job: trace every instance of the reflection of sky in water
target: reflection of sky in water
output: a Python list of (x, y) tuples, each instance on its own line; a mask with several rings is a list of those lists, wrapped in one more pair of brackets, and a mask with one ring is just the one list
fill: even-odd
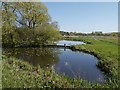
[(76, 52), (66, 48), (49, 48), (45, 47), (43, 48), (25, 48), (9, 49), (3, 49), (4, 52), (6, 52), (6, 55), (12, 56), (23, 60), (26, 61), (35, 66), (39, 65), (44, 68), (50, 66), (55, 65), (55, 69), (56, 73), (60, 74), (64, 73), (66, 76), (73, 77), (79, 77), (83, 79), (95, 82), (97, 82), (101, 83), (105, 81), (105, 77), (103, 73), (96, 67), (98, 60), (97, 58), (89, 54), (88, 54), (81, 52), (76, 51)]
[(56, 41), (57, 45), (62, 45), (66, 44), (66, 46), (74, 45), (79, 44), (86, 44), (84, 42), (78, 41), (72, 41), (62, 40), (57, 42)]
[(72, 50), (68, 49), (67, 48), (65, 52), (63, 49), (60, 49), (61, 54), (59, 56), (59, 63), (56, 64), (55, 67), (56, 72), (60, 74), (63, 73), (67, 76), (74, 77), (79, 77), (86, 80), (93, 81), (101, 83), (105, 81), (105, 77), (103, 73), (96, 67), (97, 62), (98, 62), (97, 58), (89, 54), (88, 54), (81, 52), (73, 52)]

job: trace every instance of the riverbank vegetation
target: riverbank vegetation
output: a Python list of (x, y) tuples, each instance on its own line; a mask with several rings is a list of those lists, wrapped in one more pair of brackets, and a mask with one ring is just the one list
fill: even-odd
[[(117, 35), (116, 33), (112, 33), (115, 34), (109, 37), (103, 37), (98, 35), (102, 33), (92, 33), (93, 36), (86, 36), (79, 37), (80, 35), (79, 33), (77, 38), (64, 38), (62, 39), (82, 41), (88, 43), (84, 45), (75, 45), (70, 47), (74, 50), (84, 51), (95, 55), (100, 59), (100, 60), (97, 65), (102, 70), (107, 74), (108, 78), (105, 84), (100, 84), (86, 81), (79, 78), (70, 78), (63, 75), (59, 75), (55, 73), (55, 70), (51, 67), (45, 70), (40, 67), (41, 66), (34, 67), (26, 62), (21, 61), (15, 58), (8, 57), (3, 55), (0, 58), (2, 57), (3, 68), (2, 77), (2, 87), (5, 88), (117, 88), (118, 86), (118, 47), (119, 45)], [(22, 46), (30, 47), (34, 46), (34, 47), (43, 45), (47, 45), (52, 43), (60, 39), (61, 35), (59, 31), (59, 27), (57, 23), (52, 21), (48, 13), (48, 9), (47, 8), (43, 3), (23, 2), (9, 3), (11, 2), (3, 2), (1, 3), (2, 7), (2, 46), (5, 47), (24, 47)], [(99, 37), (93, 35), (95, 34), (99, 36)], [(114, 36), (115, 38), (112, 37)]]
[[(29, 88), (51, 88), (117, 88), (118, 86), (118, 49), (118, 45), (110, 42), (106, 39), (103, 39), (106, 41), (100, 40), (98, 40), (96, 36), (96, 38), (88, 37), (81, 37), (79, 38), (66, 38), (69, 40), (75, 40), (79, 41), (84, 40), (82, 41), (87, 41), (91, 42), (91, 44), (79, 45), (75, 45), (70, 47), (74, 50), (76, 50), (83, 51), (97, 56), (100, 60), (97, 65), (102, 70), (106, 73), (107, 77), (108, 77), (106, 82), (104, 84), (100, 84), (92, 82), (89, 82), (80, 78), (70, 78), (63, 75), (59, 75), (55, 73), (55, 71), (53, 67), (50, 67), (45, 70), (40, 67), (41, 66), (35, 67), (31, 65), (26, 62), (24, 62), (15, 58), (9, 58), (6, 56), (1, 57), (3, 58), (3, 75), (2, 82), (3, 88), (8, 88), (12, 87), (17, 88), (24, 88), (22, 87)], [(115, 40), (117, 40), (116, 38)], [(111, 51), (112, 49), (112, 53)]]
[(40, 66), (36, 67), (34, 67), (26, 62), (24, 62), (20, 60), (18, 60), (14, 58), (9, 58), (5, 56), (2, 56), (3, 67), (2, 78), (2, 88), (22, 88), (20, 89), (25, 88), (117, 88), (116, 83), (109, 82), (109, 83), (102, 84), (94, 83), (83, 80), (79, 78), (70, 78), (63, 75), (60, 75), (56, 74), (53, 68), (54, 67), (48, 68), (45, 70), (43, 70)]
[(100, 36), (102, 37), (98, 36), (100, 37), (96, 36), (81, 36), (83, 37), (75, 38), (66, 38), (67, 40), (82, 41), (86, 42), (90, 42), (90, 44), (80, 45), (75, 45), (70, 47), (74, 50), (77, 50), (85, 52), (92, 54), (96, 56), (100, 59), (97, 65), (97, 66), (107, 74), (108, 78), (108, 81), (110, 78), (111, 82), (112, 82), (117, 84), (119, 79), (118, 78), (118, 62), (119, 58), (118, 51), (118, 47), (120, 47), (118, 41), (118, 37), (106, 37)]
[(60, 37), (59, 28), (57, 22), (53, 22), (50, 17), (48, 13), (48, 9), (47, 8), (43, 3), (39, 2), (40, 3), (24, 2), (17, 2), (13, 3), (7, 2), (2, 2), (2, 46), (5, 47), (12, 47), (29, 46), (37, 46), (49, 44), (59, 39)]

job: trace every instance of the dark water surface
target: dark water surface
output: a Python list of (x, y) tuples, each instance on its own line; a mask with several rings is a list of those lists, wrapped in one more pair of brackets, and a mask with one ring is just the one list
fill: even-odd
[(67, 76), (72, 77), (79, 77), (86, 80), (100, 83), (104, 83), (106, 78), (104, 74), (100, 69), (96, 67), (96, 65), (98, 61), (98, 59), (92, 55), (86, 53), (75, 51), (77, 52), (70, 50), (72, 49), (64, 48), (51, 48), (45, 47), (43, 48), (3, 48), (3, 54), (4, 54), (8, 56), (12, 56), (22, 60), (28, 62), (34, 66), (40, 65), (41, 67), (45, 68), (49, 66), (54, 66), (56, 73), (60, 74), (64, 74), (63, 73)]

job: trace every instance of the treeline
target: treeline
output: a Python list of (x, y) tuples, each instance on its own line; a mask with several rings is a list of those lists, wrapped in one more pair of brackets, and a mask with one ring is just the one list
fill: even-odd
[(120, 35), (120, 33), (118, 32), (107, 33), (99, 32), (86, 33), (82, 33), (72, 32), (68, 32), (60, 31), (61, 35), (64, 36), (91, 36), (89, 35), (93, 36), (91, 35), (98, 36), (116, 36)]
[(52, 22), (52, 21), (48, 13), (48, 10), (46, 6), (41, 2), (37, 3), (31, 2), (0, 2), (1, 3), (2, 15), (2, 46), (11, 47), (28, 46), (37, 46), (49, 44), (59, 39), (61, 35), (60, 36), (58, 25), (56, 22)]

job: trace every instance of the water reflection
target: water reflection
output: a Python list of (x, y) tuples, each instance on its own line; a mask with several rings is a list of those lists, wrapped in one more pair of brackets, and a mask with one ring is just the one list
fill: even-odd
[(30, 63), (35, 66), (40, 65), (40, 66), (46, 68), (44, 67), (55, 65), (55, 69), (56, 73), (60, 74), (64, 74), (63, 73), (67, 76), (72, 77), (79, 77), (83, 79), (95, 82), (97, 82), (101, 83), (105, 82), (105, 76), (96, 66), (98, 59), (92, 55), (81, 52), (76, 52), (71, 50), (67, 48), (49, 48), (46, 47), (42, 48), (9, 48), (3, 49), (3, 54), (10, 56), (12, 56), (18, 58), (22, 60), (28, 61)]
[(40, 65), (41, 67), (45, 67), (49, 65), (49, 66), (54, 64), (58, 63), (58, 58), (59, 60), (58, 56), (59, 50), (54, 48), (11, 48), (7, 49), (9, 48), (4, 48), (3, 50), (3, 54), (6, 54), (8, 56), (12, 56), (22, 60), (26, 61), (35, 66)]
[(56, 41), (57, 45), (60, 45), (65, 46), (63, 45), (69, 46), (79, 44), (86, 44), (84, 42), (78, 41), (71, 41), (65, 40), (61, 40), (57, 42)]

